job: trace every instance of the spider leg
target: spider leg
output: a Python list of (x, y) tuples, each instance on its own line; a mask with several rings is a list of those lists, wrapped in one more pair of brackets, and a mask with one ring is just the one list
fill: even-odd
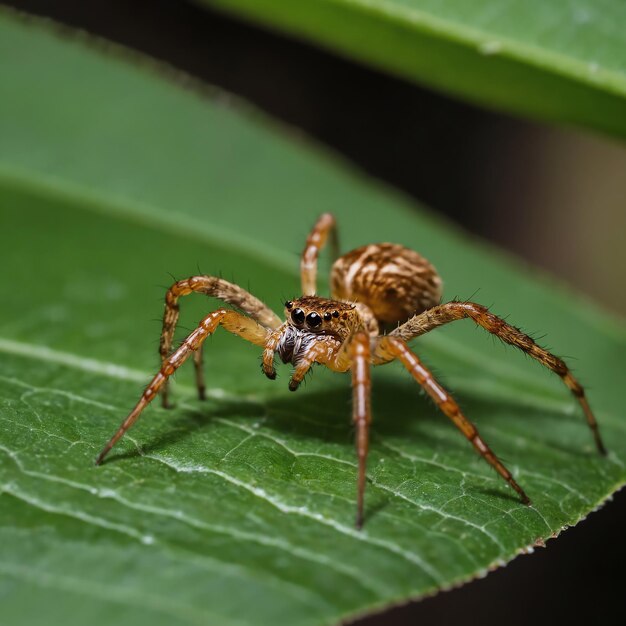
[(585, 396), (584, 389), (574, 377), (565, 362), (540, 346), (530, 337), (491, 312), (484, 306), (470, 302), (450, 302), (432, 308), (412, 318), (389, 334), (405, 341), (408, 341), (446, 323), (466, 318), (472, 319), (475, 323), (505, 342), (518, 348), (558, 375), (581, 405), (588, 424), (591, 430), (598, 450), (601, 454), (606, 455), (606, 450), (601, 437), (596, 419)]
[(105, 457), (118, 441), (138, 418), (143, 410), (153, 399), (169, 378), (187, 359), (193, 353), (197, 353), (205, 340), (220, 325), (230, 332), (239, 336), (259, 346), (264, 346), (269, 330), (250, 318), (236, 311), (228, 309), (218, 309), (205, 317), (200, 324), (163, 363), (159, 371), (145, 389), (140, 399), (116, 432), (102, 450), (96, 460), (96, 465), (101, 464)]
[(289, 384), (290, 390), (295, 391), (303, 378), (315, 361), (339, 372), (352, 371), (352, 417), (356, 430), (356, 447), (358, 460), (357, 505), (356, 526), (358, 530), (362, 527), (364, 514), (364, 497), (366, 482), (366, 463), (369, 446), (369, 428), (371, 420), (370, 336), (362, 329), (356, 331), (342, 343), (331, 337), (324, 337), (310, 347), (296, 367)]
[(404, 340), (389, 335), (381, 338), (374, 353), (374, 364), (384, 363), (397, 358), (432, 399), (443, 413), (449, 418), (472, 444), (476, 450), (520, 496), (524, 504), (530, 505), (530, 500), (523, 490), (514, 479), (510, 472), (498, 458), (479, 434), (477, 429), (463, 414), (460, 408), (454, 399), (436, 380), (433, 375), (410, 349)]
[[(178, 298), (195, 292), (220, 299), (239, 308), (260, 324), (270, 329), (274, 329), (281, 325), (281, 321), (273, 311), (257, 298), (239, 286), (217, 277), (209, 276), (195, 276), (175, 282), (168, 290), (165, 299), (165, 306), (159, 350), (162, 363), (166, 361), (170, 353), (175, 329), (179, 316)], [(201, 354), (194, 362), (196, 370), (196, 380), (199, 396), (202, 400), (204, 385), (203, 374), (201, 366), (202, 362)], [(162, 387), (162, 403), (164, 407), (168, 407), (168, 381)]]
[(284, 325), (269, 334), (266, 341), (261, 364), (263, 373), (271, 380), (276, 380), (276, 372), (274, 364), (275, 353), (284, 331)]
[(358, 461), (357, 503), (356, 526), (359, 530), (363, 526), (364, 500), (364, 495), (366, 483), (366, 463), (369, 445), (369, 428), (371, 421), (371, 388), (370, 365), (370, 339), (366, 332), (361, 331), (356, 333), (350, 345), (350, 349), (352, 360), (352, 388), (353, 392), (352, 405), (352, 417), (356, 430), (356, 445)]
[(329, 235), (331, 236), (331, 250), (333, 262), (338, 257), (339, 249), (335, 218), (331, 213), (324, 213), (318, 219), (308, 237), (302, 254), (300, 263), (302, 291), (302, 295), (316, 295), (317, 263), (319, 252), (324, 246)]
[[(366, 478), (366, 462), (369, 445), (369, 427), (371, 420), (370, 396), (371, 392), (370, 365), (370, 336), (361, 328), (348, 337), (343, 343), (331, 336), (321, 336), (301, 355), (296, 363), (289, 385), (291, 391), (296, 391), (305, 375), (316, 362), (326, 366), (333, 371), (342, 372), (352, 369), (353, 407), (353, 422), (356, 428), (356, 446), (359, 465), (357, 489), (357, 506), (356, 527), (360, 529), (363, 523), (364, 497)], [(269, 348), (265, 348), (269, 358), (273, 359), (273, 353), (268, 353)], [(265, 345), (270, 346), (271, 336)]]

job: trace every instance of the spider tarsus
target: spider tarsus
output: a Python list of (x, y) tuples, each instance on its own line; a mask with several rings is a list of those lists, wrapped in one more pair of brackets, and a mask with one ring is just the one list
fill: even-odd
[(298, 388), (300, 383), (298, 381), (290, 380), (289, 385), (289, 387), (288, 385), (290, 391), (296, 391)]
[(363, 517), (360, 511), (357, 515), (355, 522), (355, 527), (358, 531), (362, 530), (363, 524)]
[(261, 365), (261, 369), (263, 373), (267, 378), (271, 380), (275, 380), (277, 376), (276, 370), (275, 370), (273, 366), (271, 369), (266, 369), (266, 363), (262, 361)]
[(594, 431), (594, 435), (597, 448), (600, 455), (605, 457), (609, 454), (602, 440), (598, 431), (596, 431), (598, 430)]
[(203, 401), (206, 400), (206, 388), (204, 387), (199, 387), (198, 390), (198, 396), (199, 400)]

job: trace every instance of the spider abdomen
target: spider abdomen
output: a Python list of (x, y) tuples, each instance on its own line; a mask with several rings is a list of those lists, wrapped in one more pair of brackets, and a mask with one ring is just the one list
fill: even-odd
[(378, 321), (389, 324), (405, 321), (410, 317), (438, 304), (442, 293), (442, 282), (434, 267), (423, 257), (416, 252), (397, 244), (384, 243), (364, 246), (355, 249), (336, 260), (332, 267), (331, 276), (332, 297), (337, 299), (360, 302), (368, 306)]

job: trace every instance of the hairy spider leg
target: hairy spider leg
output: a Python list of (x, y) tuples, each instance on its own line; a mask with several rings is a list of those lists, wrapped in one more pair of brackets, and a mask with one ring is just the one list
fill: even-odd
[(369, 428), (371, 421), (371, 388), (370, 365), (370, 338), (365, 331), (360, 331), (355, 334), (351, 343), (352, 375), (352, 415), (353, 423), (356, 429), (356, 446), (358, 461), (357, 501), (356, 528), (361, 529), (363, 524), (364, 514), (364, 497), (366, 482), (366, 464), (369, 445)]
[(276, 350), (280, 341), (286, 325), (284, 325), (269, 334), (264, 345), (264, 350), (262, 358), (262, 370), (268, 379), (272, 380), (276, 380), (276, 372), (274, 364)]
[(606, 455), (606, 450), (601, 437), (596, 419), (585, 396), (584, 389), (574, 377), (565, 362), (540, 346), (530, 337), (491, 312), (484, 306), (471, 302), (458, 302), (454, 301), (434, 307), (410, 319), (389, 334), (407, 341), (444, 324), (466, 318), (472, 319), (475, 323), (505, 342), (518, 348), (558, 375), (581, 405), (588, 424), (592, 432), (597, 449), (602, 455)]
[(370, 345), (371, 337), (362, 327), (356, 329), (342, 344), (337, 342), (332, 350), (328, 350), (326, 355), (317, 357), (318, 362), (337, 372), (344, 372), (350, 369), (352, 374), (352, 417), (356, 432), (355, 443), (358, 461), (357, 496), (357, 504), (356, 525), (357, 529), (362, 528), (364, 516), (364, 498), (366, 482), (366, 464), (369, 447), (369, 429), (371, 421), (371, 379), (370, 372), (371, 362)]
[[(175, 329), (179, 316), (178, 298), (195, 292), (220, 299), (239, 308), (260, 324), (271, 329), (275, 329), (281, 325), (281, 320), (267, 305), (239, 286), (217, 277), (201, 275), (178, 281), (169, 288), (165, 297), (165, 306), (159, 350), (162, 364), (166, 361), (170, 353)], [(202, 347), (194, 360), (194, 364), (196, 371), (196, 383), (200, 399), (204, 398), (205, 390), (204, 377), (202, 367)], [(163, 407), (168, 408), (168, 384), (167, 379), (161, 390), (162, 403)]]
[(480, 435), (475, 425), (466, 418), (455, 400), (436, 380), (431, 372), (425, 367), (416, 354), (411, 351), (405, 341), (395, 337), (387, 336), (380, 339), (374, 354), (374, 365), (382, 364), (397, 358), (432, 399), (443, 413), (450, 419), (470, 442), (476, 450), (520, 496), (524, 504), (531, 505), (530, 499), (514, 479), (510, 472), (499, 459)]
[(201, 347), (206, 338), (212, 334), (218, 326), (259, 346), (264, 346), (268, 335), (270, 331), (252, 319), (236, 311), (228, 309), (218, 309), (205, 317), (200, 324), (165, 361), (156, 375), (145, 389), (139, 401), (100, 453), (96, 460), (96, 465), (100, 465), (106, 456), (119, 440), (138, 418), (143, 410), (153, 399), (169, 378), (187, 359), (190, 355)]
[[(352, 404), (353, 420), (356, 430), (356, 445), (359, 467), (358, 471), (356, 528), (361, 529), (364, 517), (364, 497), (366, 481), (366, 462), (369, 446), (369, 428), (371, 421), (370, 337), (362, 328), (357, 328), (343, 343), (331, 336), (322, 336), (309, 347), (295, 367), (288, 386), (291, 391), (297, 390), (305, 375), (316, 362), (336, 372), (344, 372), (351, 369), (353, 395)], [(269, 336), (264, 355), (265, 368), (273, 367), (272, 335), (280, 333), (280, 329)]]
[(339, 245), (335, 219), (333, 215), (329, 213), (324, 213), (319, 218), (307, 238), (305, 246), (301, 256), (301, 261), (300, 265), (301, 275), (302, 295), (315, 295), (317, 290), (316, 286), (317, 272), (317, 263), (320, 250), (323, 248), (329, 235), (331, 238), (331, 253), (333, 262), (338, 257), (339, 251)]

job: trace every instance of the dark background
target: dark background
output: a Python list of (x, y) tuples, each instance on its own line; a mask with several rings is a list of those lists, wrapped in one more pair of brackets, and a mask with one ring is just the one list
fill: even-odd
[[(471, 106), (370, 69), (298, 41), (179, 0), (90, 0), (28, 0), (4, 3), (79, 28), (147, 54), (189, 74), (242, 97), (301, 132), (343, 154), (370, 175), (393, 185), (469, 230), (515, 252), (532, 263), (549, 270), (610, 309), (626, 312), (626, 256), (621, 238), (626, 234), (626, 149), (608, 139), (569, 129), (559, 129)], [(622, 491), (598, 512), (530, 556), (523, 556), (486, 577), (456, 590), (355, 622), (355, 626), (457, 624), (514, 626), (531, 623), (579, 623), (624, 624), (626, 619), (626, 492)]]

